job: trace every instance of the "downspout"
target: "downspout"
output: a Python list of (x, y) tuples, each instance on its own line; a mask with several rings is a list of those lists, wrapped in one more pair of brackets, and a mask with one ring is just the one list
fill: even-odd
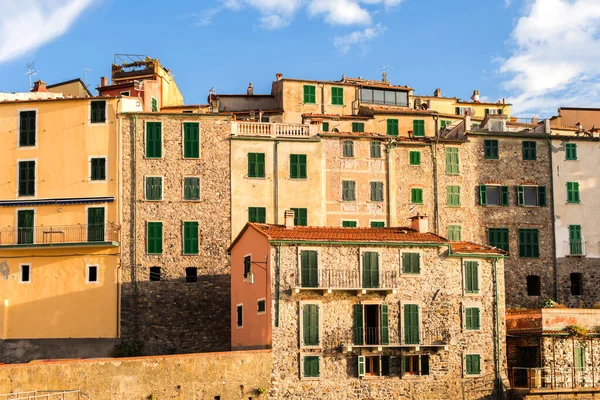
[[(554, 297), (557, 302), (559, 302), (558, 285), (557, 254), (556, 247), (555, 213), (554, 202), (554, 191), (553, 168), (552, 149), (552, 145), (550, 137), (549, 132), (547, 132), (548, 136), (545, 138), (548, 143), (550, 174), (550, 200), (550, 207), (552, 227), (552, 231), (551, 238), (552, 236), (553, 258), (554, 280)], [(548, 190), (546, 194), (548, 197)]]
[(275, 275), (276, 283), (275, 291), (276, 297), (276, 305), (275, 326), (278, 327), (280, 326), (280, 270), (281, 248), (282, 244), (278, 244), (277, 251), (277, 263)]
[(387, 218), (386, 227), (392, 227), (391, 220), (391, 188), (390, 165), (391, 149), (392, 139), (386, 145), (386, 169), (387, 167), (386, 176), (387, 212)]
[(274, 147), (274, 191), (275, 196), (274, 200), (275, 218), (275, 224), (278, 225), (279, 217), (279, 200), (278, 195), (279, 191), (278, 182), (278, 150), (279, 140), (276, 140)]
[[(121, 97), (117, 102), (116, 116), (117, 122), (117, 150), (118, 154), (117, 159), (117, 170), (118, 174), (117, 179), (117, 196), (118, 200), (117, 209), (117, 221), (120, 229), (122, 225), (122, 209), (123, 211), (122, 202), (123, 201), (122, 194), (122, 174), (122, 122), (119, 111), (119, 105), (121, 101)], [(119, 243), (120, 241), (118, 264), (116, 272), (117, 307), (116, 318), (116, 335), (117, 341), (120, 337), (120, 324), (121, 302), (121, 289), (122, 257), (123, 253), (122, 244), (122, 237), (120, 231)]]
[(325, 113), (325, 97), (324, 84), (320, 84), (321, 90), (321, 114), (324, 115)]
[(133, 149), (133, 163), (131, 171), (132, 189), (131, 200), (133, 203), (133, 215), (131, 216), (132, 226), (132, 236), (130, 237), (131, 245), (131, 251), (133, 255), (133, 264), (131, 267), (131, 283), (133, 287), (134, 307), (134, 335), (137, 341), (139, 332), (138, 307), (138, 292), (136, 279), (137, 279), (137, 223), (136, 219), (137, 213), (137, 180), (136, 176), (137, 164), (137, 137), (138, 115), (137, 112), (134, 116)]
[[(434, 210), (434, 233), (439, 235), (439, 221), (438, 198), (438, 180), (437, 151), (437, 147), (439, 138), (436, 133), (434, 140), (432, 155), (433, 167), (433, 172)], [(436, 123), (437, 126), (437, 120)]]
[(501, 372), (501, 344), (500, 335), (499, 312), (499, 293), (498, 284), (497, 265), (498, 259), (496, 258), (493, 262), (494, 288), (495, 294), (494, 307), (496, 339), (496, 368), (497, 390), (497, 399), (502, 400), (503, 385), (502, 381)]

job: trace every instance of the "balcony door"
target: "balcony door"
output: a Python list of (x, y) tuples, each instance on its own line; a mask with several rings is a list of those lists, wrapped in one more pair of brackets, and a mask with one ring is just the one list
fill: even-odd
[(375, 252), (363, 252), (363, 288), (379, 288), (379, 253)]
[(301, 287), (314, 288), (318, 287), (318, 258), (317, 251), (311, 250), (305, 250), (301, 252)]
[(389, 339), (388, 306), (383, 304), (354, 304), (354, 333), (356, 345), (389, 345)]
[(88, 221), (87, 236), (88, 242), (101, 242), (105, 241), (105, 209), (102, 207), (89, 207), (88, 210)]
[(34, 244), (34, 210), (19, 210), (17, 214), (18, 225), (17, 232), (17, 244)]
[(403, 306), (404, 316), (404, 344), (419, 344), (420, 342), (419, 310), (418, 305), (414, 304), (407, 304)]

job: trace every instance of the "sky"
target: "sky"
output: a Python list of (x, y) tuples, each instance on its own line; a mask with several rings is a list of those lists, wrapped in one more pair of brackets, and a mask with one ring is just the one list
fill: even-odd
[(171, 70), (187, 104), (205, 103), (210, 88), (219, 93), (245, 93), (249, 82), (253, 82), (256, 93), (268, 93), (278, 71), (285, 77), (328, 80), (339, 80), (342, 76), (380, 79), (384, 68), (393, 84), (407, 85), (415, 89), (415, 94), (431, 95), (437, 87), (446, 96), (469, 99), (475, 89), (480, 90), (483, 101), (495, 101), (504, 98), (513, 103), (513, 113), (523, 117), (555, 115), (559, 106), (600, 107), (600, 0), (199, 0), (173, 0), (169, 2), (148, 0), (0, 0), (0, 91), (16, 92), (29, 91), (27, 65), (35, 60), (35, 80), (41, 79), (50, 84), (79, 77), (86, 80), (94, 94), (101, 76), (109, 76), (114, 54), (125, 53), (146, 55), (160, 59), (163, 65)]

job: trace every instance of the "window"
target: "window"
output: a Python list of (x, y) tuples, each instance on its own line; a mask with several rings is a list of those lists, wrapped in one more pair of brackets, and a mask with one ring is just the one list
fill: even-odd
[(402, 368), (401, 372), (403, 376), (406, 375), (429, 375), (429, 355), (402, 355)]
[(488, 243), (489, 245), (508, 252), (509, 250), (509, 228), (488, 228)]
[(303, 367), (302, 369), (304, 378), (316, 378), (320, 377), (320, 356), (303, 356)]
[(465, 330), (480, 330), (480, 307), (465, 307)]
[(35, 210), (17, 210), (17, 244), (34, 244), (34, 232)]
[(448, 239), (448, 240), (453, 241), (461, 241), (462, 239), (462, 227), (459, 225), (448, 225), (447, 229)]
[(577, 144), (575, 143), (566, 143), (565, 148), (566, 158), (564, 159), (569, 160), (577, 160)]
[(403, 315), (404, 327), (404, 344), (420, 344), (420, 339), (419, 306), (416, 304), (406, 304), (402, 306), (404, 317)]
[(452, 121), (446, 120), (440, 120), (440, 130), (443, 131), (446, 127), (451, 125), (452, 123)]
[(425, 136), (425, 121), (423, 120), (413, 120), (413, 135), (417, 137), (421, 137)]
[(420, 274), (420, 253), (415, 253), (403, 252), (401, 260), (402, 262), (402, 273), (407, 274)]
[(423, 204), (423, 189), (419, 188), (412, 188), (411, 191), (411, 202), (414, 204)]
[(303, 86), (304, 94), (304, 103), (311, 104), (316, 104), (316, 86), (309, 85), (305, 85)]
[(396, 105), (406, 107), (408, 107), (408, 93), (404, 91), (397, 91), (368, 88), (363, 87), (361, 90), (361, 103), (379, 104)]
[(543, 186), (517, 186), (518, 204), (520, 206), (546, 206), (546, 188)]
[(198, 226), (199, 226), (197, 221), (187, 221), (183, 223), (183, 255), (194, 254), (198, 254), (198, 236), (199, 231)]
[(291, 208), (292, 211), (294, 211), (294, 225), (297, 226), (308, 226), (307, 219), (307, 209), (305, 208)]
[(266, 208), (262, 207), (249, 207), (248, 212), (249, 215), (248, 220), (249, 222), (262, 223), (266, 223)]
[(145, 194), (146, 200), (155, 201), (162, 200), (163, 195), (162, 190), (162, 185), (163, 177), (146, 177), (146, 184), (145, 188), (146, 192)]
[(568, 182), (566, 183), (567, 187), (567, 203), (576, 204), (576, 203), (580, 203), (579, 182)]
[(509, 204), (508, 186), (480, 185), (480, 204), (484, 206), (508, 206)]
[(575, 256), (584, 255), (583, 249), (583, 245), (581, 229), (581, 225), (569, 225), (569, 245), (570, 255)]
[(344, 103), (343, 92), (343, 88), (337, 87), (332, 87), (331, 90), (332, 97), (331, 100), (331, 104), (334, 105), (343, 105)]
[(479, 287), (478, 266), (478, 262), (474, 261), (465, 261), (465, 289), (466, 293), (474, 294), (479, 293)]
[(199, 158), (200, 154), (200, 144), (199, 127), (199, 123), (192, 123), (188, 122), (183, 124), (184, 134), (184, 158), (191, 158), (195, 159)]
[(540, 296), (541, 294), (541, 280), (539, 276), (535, 275), (530, 275), (526, 277), (527, 295), (530, 296)]
[(270, 121), (270, 117), (268, 116), (263, 116), (262, 115), (261, 120), (260, 122), (265, 123), (269, 123)]
[(307, 156), (304, 154), (290, 154), (290, 178), (295, 179), (307, 179)]
[(124, 91), (120, 92), (120, 95), (123, 96), (130, 96), (130, 91)]
[(253, 178), (265, 178), (265, 153), (248, 153), (248, 177)]
[(447, 205), (450, 206), (456, 207), (460, 206), (460, 186), (447, 186)]
[(398, 136), (399, 132), (398, 121), (398, 119), (387, 119), (387, 134), (390, 136)]
[(360, 122), (352, 122), (352, 132), (359, 133), (364, 132), (364, 123)]
[(583, 277), (581, 273), (571, 273), (570, 275), (571, 291), (571, 295), (578, 296), (584, 295), (583, 294)]
[(537, 229), (519, 229), (519, 256), (525, 258), (535, 258), (539, 257), (539, 235)]
[(92, 123), (106, 123), (106, 101), (91, 101), (90, 106), (91, 110), (90, 121)]
[(536, 152), (536, 142), (532, 141), (523, 141), (522, 144), (522, 152), (523, 160), (535, 160), (537, 159)]
[(356, 200), (355, 195), (355, 182), (353, 181), (342, 181), (342, 200), (345, 201), (354, 201)]
[(349, 227), (353, 228), (357, 227), (357, 221), (353, 221), (346, 220), (342, 221), (342, 227)]
[(320, 344), (319, 331), (319, 306), (316, 304), (302, 304), (302, 330), (301, 334), (302, 340), (302, 346), (317, 346)]
[(160, 281), (161, 279), (161, 267), (153, 266), (155, 267), (150, 267), (149, 276), (149, 280), (152, 281)]
[(586, 368), (585, 355), (585, 348), (583, 347), (575, 347), (575, 368), (579, 370), (582, 370)]
[(381, 158), (381, 143), (377, 141), (371, 141), (370, 144), (370, 154), (371, 158), (377, 158), (375, 159)]
[(323, 122), (322, 127), (323, 132), (329, 132), (330, 126), (329, 127), (329, 122)]
[(186, 267), (185, 271), (186, 273), (186, 283), (194, 283), (198, 281), (198, 268), (194, 267)]
[(19, 147), (36, 146), (36, 111), (20, 111), (19, 116)]
[(421, 152), (419, 151), (410, 151), (409, 154), (409, 164), (415, 166), (419, 166), (421, 163)]
[(154, 97), (153, 96), (151, 100), (152, 112), (158, 112), (158, 100)]
[(35, 196), (35, 178), (36, 161), (20, 161), (18, 164), (19, 175), (18, 190), (18, 194), (20, 197), (27, 196)]
[(90, 161), (90, 167), (91, 169), (90, 173), (90, 177), (92, 181), (106, 181), (106, 158), (92, 158)]
[(464, 116), (467, 115), (468, 112), (470, 112), (470, 107), (455, 107), (455, 114), (458, 115)]
[(147, 222), (147, 254), (162, 254), (162, 245), (163, 227), (162, 222)]
[(384, 200), (383, 197), (383, 183), (381, 182), (372, 182), (371, 181), (370, 186), (371, 191), (370, 196), (371, 201), (376, 202), (381, 202)]
[(375, 252), (364, 252), (362, 255), (363, 266), (362, 283), (363, 288), (379, 288), (379, 253)]
[(252, 263), (251, 255), (249, 255), (244, 257), (244, 279), (246, 279), (251, 272), (252, 271), (251, 267)]
[(353, 141), (349, 140), (345, 140), (347, 141), (343, 141), (342, 145), (343, 147), (343, 157), (351, 158), (354, 157), (354, 145)]
[(446, 148), (446, 174), (455, 175), (459, 174), (459, 148)]
[(371, 221), (370, 224), (371, 227), (374, 228), (384, 228), (385, 226), (385, 222), (381, 221)]
[(476, 354), (469, 354), (465, 355), (465, 371), (466, 375), (479, 375), (481, 374), (480, 355)]
[(243, 305), (237, 305), (236, 310), (236, 326), (239, 327), (243, 327)]
[(184, 177), (184, 200), (193, 201), (200, 199), (200, 178), (196, 177)]
[(313, 250), (303, 250), (300, 252), (301, 272), (301, 283), (302, 287), (318, 287), (318, 255), (317, 251)]
[(368, 376), (390, 376), (390, 356), (358, 356), (358, 369), (359, 377)]
[(262, 313), (266, 312), (266, 301), (265, 299), (261, 299), (257, 301), (257, 313)]
[(31, 265), (27, 264), (21, 264), (19, 270), (20, 268), (19, 279), (19, 283), (30, 283), (31, 281)]
[(161, 122), (146, 122), (146, 158), (162, 158), (162, 126)]
[(485, 115), (501, 115), (503, 114), (503, 110), (501, 109), (485, 109)]
[(499, 151), (498, 140), (484, 140), (484, 151), (485, 159), (499, 159)]
[(87, 283), (98, 283), (98, 266), (87, 266), (87, 274), (86, 278)]
[(105, 241), (105, 207), (89, 207), (87, 210), (87, 242), (100, 242)]
[(388, 306), (384, 304), (354, 304), (354, 344), (359, 345), (389, 345), (389, 329)]

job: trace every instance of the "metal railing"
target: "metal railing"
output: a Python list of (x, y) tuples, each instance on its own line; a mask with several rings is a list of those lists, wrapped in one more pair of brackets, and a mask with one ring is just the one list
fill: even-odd
[(409, 340), (404, 336), (403, 332), (391, 327), (388, 328), (388, 343), (384, 345), (381, 339), (381, 327), (368, 327), (363, 328), (362, 335), (362, 344), (358, 344), (356, 335), (357, 333), (356, 329), (349, 330), (337, 331), (323, 335), (322, 339), (326, 342), (327, 346), (335, 347), (340, 344), (347, 346), (378, 346), (382, 345), (391, 347), (428, 346), (442, 346), (449, 345), (450, 341), (450, 335), (449, 330), (445, 327), (430, 328), (428, 329), (421, 328), (420, 333), (415, 340)]
[(583, 368), (569, 367), (548, 367), (536, 368), (514, 367), (509, 370), (510, 372), (509, 376), (512, 388), (517, 389), (563, 389), (586, 388), (600, 388), (600, 367)]
[(34, 391), (19, 392), (4, 394), (0, 394), (0, 400), (30, 400), (37, 399), (62, 400), (78, 400), (81, 398), (81, 394), (80, 390), (49, 391), (36, 390)]
[(569, 241), (564, 241), (565, 251), (569, 256), (584, 256), (586, 253), (586, 242), (583, 240), (567, 240)]
[(263, 123), (261, 122), (232, 122), (232, 134), (237, 135), (259, 136), (272, 137), (309, 137), (317, 135), (317, 125), (297, 124)]
[(120, 226), (113, 223), (105, 223), (107, 224), (84, 225), (50, 226), (24, 227), (14, 227), (0, 228), (0, 246), (17, 245), (47, 245), (77, 243), (108, 242), (119, 242)]
[[(361, 271), (351, 270), (320, 269), (318, 273), (300, 274), (298, 286), (304, 288), (337, 289), (359, 290), (362, 289), (396, 289), (398, 286), (398, 272), (394, 270), (384, 271), (380, 271), (377, 277), (367, 279), (363, 276)], [(301, 278), (304, 274), (304, 279)]]

